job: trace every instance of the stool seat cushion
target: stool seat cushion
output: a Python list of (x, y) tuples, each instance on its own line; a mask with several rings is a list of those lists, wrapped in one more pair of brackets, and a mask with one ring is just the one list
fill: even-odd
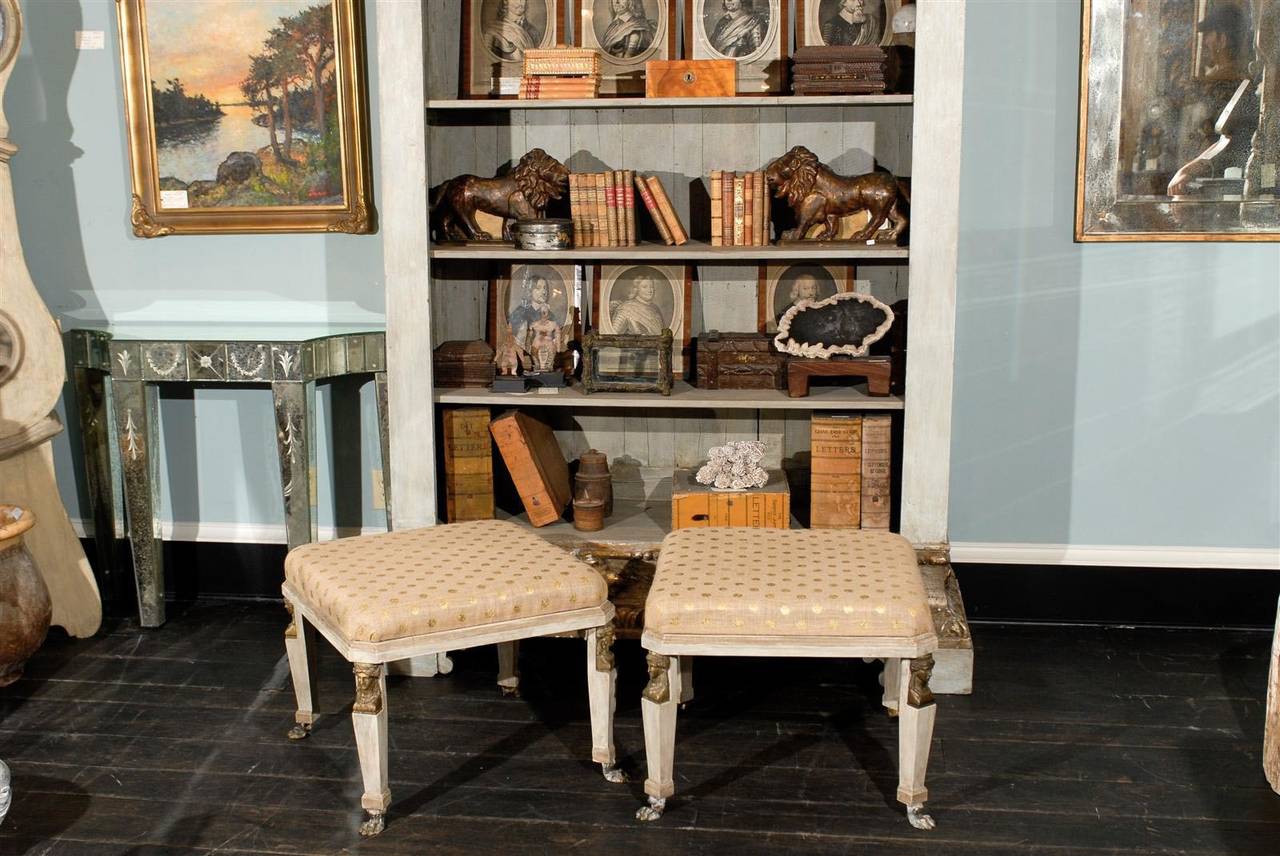
[(598, 606), (607, 601), (607, 585), (599, 573), (525, 528), (509, 521), (485, 520), (348, 538), (299, 546), (287, 555), (284, 574), (291, 588), (349, 640), (363, 642), (384, 641)]
[(865, 530), (790, 530), (735, 528), (690, 528), (673, 531), (663, 541), (653, 584), (645, 605), (645, 633), (691, 635), (797, 637), (875, 637), (908, 638), (935, 633), (914, 549), (906, 539), (890, 532)]

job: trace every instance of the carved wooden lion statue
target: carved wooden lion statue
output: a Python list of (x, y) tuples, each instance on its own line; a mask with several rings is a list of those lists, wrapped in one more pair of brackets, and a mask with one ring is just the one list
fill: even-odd
[(456, 241), (479, 240), (493, 240), (497, 237), (481, 229), (476, 221), (476, 212), (481, 211), (503, 219), (503, 239), (510, 240), (514, 221), (542, 218), (549, 200), (561, 198), (567, 185), (569, 171), (564, 165), (541, 149), (533, 149), (523, 156), (515, 167), (506, 174), (492, 178), (484, 178), (468, 174), (453, 178), (432, 189), (430, 193), (430, 220), (435, 239)]
[(765, 170), (766, 181), (776, 189), (775, 195), (786, 200), (796, 216), (796, 227), (782, 233), (781, 240), (803, 240), (813, 226), (822, 224), (824, 229), (815, 236), (815, 240), (830, 240), (838, 235), (840, 218), (866, 209), (871, 219), (851, 240), (865, 241), (874, 237), (887, 218), (891, 226), (885, 237), (889, 243), (895, 243), (908, 224), (907, 207), (909, 195), (902, 183), (888, 172), (875, 172), (853, 177), (839, 176), (819, 161), (816, 155), (803, 146), (796, 146), (787, 153), (771, 162)]

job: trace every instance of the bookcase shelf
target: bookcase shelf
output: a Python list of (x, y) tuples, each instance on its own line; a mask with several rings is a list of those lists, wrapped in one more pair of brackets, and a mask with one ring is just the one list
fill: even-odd
[(653, 393), (597, 393), (587, 396), (577, 384), (552, 393), (500, 393), (487, 388), (452, 389), (435, 389), (433, 399), (439, 405), (480, 405), (516, 407), (557, 407), (662, 410), (695, 409), (699, 410), (896, 411), (905, 407), (901, 396), (869, 396), (864, 385), (831, 387), (813, 386), (808, 397), (791, 398), (782, 390), (717, 390), (699, 389), (683, 381), (676, 381), (670, 396)]
[(432, 245), (428, 255), (432, 260), (507, 261), (537, 261), (554, 264), (557, 260), (592, 261), (655, 261), (659, 262), (716, 261), (723, 262), (746, 261), (776, 262), (797, 261), (840, 261), (885, 262), (908, 260), (908, 247), (882, 246), (851, 246), (820, 243), (783, 245), (715, 247), (704, 241), (690, 240), (687, 244), (676, 246), (643, 242), (637, 246), (573, 248), (553, 251), (524, 250), (498, 245)]
[(469, 111), (486, 110), (503, 111), (537, 109), (575, 109), (614, 110), (668, 108), (714, 108), (731, 107), (750, 108), (773, 107), (802, 107), (907, 106), (913, 104), (913, 96), (909, 94), (886, 94), (882, 95), (841, 95), (807, 96), (782, 95), (692, 98), (669, 98), (616, 97), (569, 99), (428, 99), (425, 106), (431, 110)]

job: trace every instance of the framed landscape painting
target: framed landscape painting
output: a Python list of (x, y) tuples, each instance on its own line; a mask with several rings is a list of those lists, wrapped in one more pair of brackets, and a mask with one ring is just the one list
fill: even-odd
[(364, 72), (364, 37), (358, 0), (118, 0), (127, 129), (131, 160), (133, 233), (143, 238), (173, 234), (328, 232), (367, 233), (374, 231)]

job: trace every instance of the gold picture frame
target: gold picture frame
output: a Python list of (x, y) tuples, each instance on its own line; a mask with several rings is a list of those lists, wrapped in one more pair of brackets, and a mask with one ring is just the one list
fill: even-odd
[[(1251, 4), (1246, 0), (1203, 0), (1164, 4), (1153, 0), (1083, 0), (1074, 239), (1079, 242), (1166, 241), (1280, 241), (1280, 189), (1276, 175), (1280, 156), (1280, 89), (1260, 82), (1280, 76), (1280, 3)], [(1213, 57), (1206, 56), (1206, 33), (1214, 32)]]
[[(180, 234), (327, 232), (366, 234), (375, 231), (368, 122), (362, 4), (356, 0), (287, 0), (250, 4), (228, 0), (117, 0), (132, 190), (130, 219), (135, 236), (149, 238)], [(218, 20), (219, 39), (201, 36), (202, 21)], [(190, 57), (189, 44), (196, 44), (210, 55)], [(240, 27), (227, 26), (239, 16)]]

